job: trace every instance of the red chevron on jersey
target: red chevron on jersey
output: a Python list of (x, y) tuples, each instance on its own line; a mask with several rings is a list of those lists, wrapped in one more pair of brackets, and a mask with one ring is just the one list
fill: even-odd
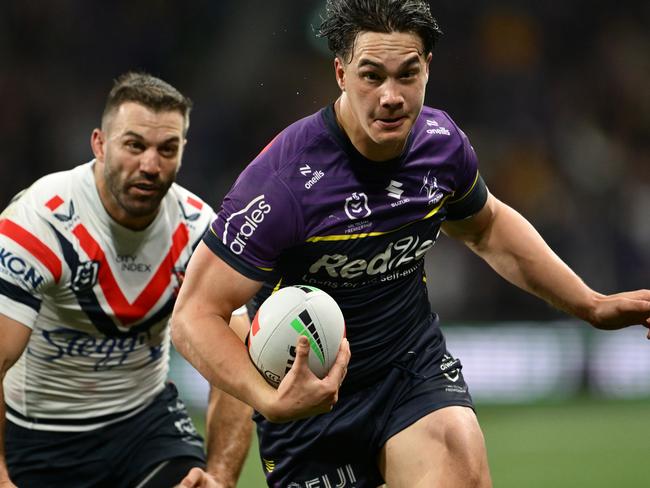
[(20, 245), (28, 251), (44, 265), (51, 273), (57, 283), (60, 281), (62, 272), (62, 265), (61, 261), (51, 249), (34, 235), (19, 225), (8, 219), (2, 219), (0, 222), (0, 234), (5, 235)]
[(189, 233), (185, 224), (180, 223), (172, 235), (172, 244), (169, 251), (148, 283), (138, 296), (133, 303), (129, 303), (119, 286), (108, 263), (104, 252), (101, 247), (82, 224), (78, 224), (72, 231), (77, 238), (82, 248), (89, 258), (100, 263), (98, 279), (99, 284), (108, 302), (116, 316), (124, 325), (128, 325), (144, 317), (149, 310), (154, 306), (169, 284), (172, 276), (175, 264), (183, 250), (189, 241)]

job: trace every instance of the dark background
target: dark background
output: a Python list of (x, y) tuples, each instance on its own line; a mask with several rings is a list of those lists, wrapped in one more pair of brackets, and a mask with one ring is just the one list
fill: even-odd
[[(559, 255), (593, 287), (604, 293), (648, 286), (650, 269), (650, 1), (565, 0), (561, 2), (441, 0), (430, 4), (445, 34), (434, 53), (426, 103), (447, 111), (469, 136), (481, 160), (481, 171), (493, 193), (528, 217)], [(286, 125), (319, 109), (337, 97), (331, 56), (314, 34), (324, 2), (319, 0), (76, 1), (4, 0), (0, 4), (0, 206), (4, 207), (13, 195), (47, 172), (67, 169), (92, 158), (88, 139), (99, 118), (113, 79), (126, 70), (141, 69), (166, 79), (196, 102), (180, 182), (216, 207), (241, 169)], [(561, 314), (508, 285), (462, 246), (442, 238), (427, 258), (432, 303), (446, 321), (560, 318)]]

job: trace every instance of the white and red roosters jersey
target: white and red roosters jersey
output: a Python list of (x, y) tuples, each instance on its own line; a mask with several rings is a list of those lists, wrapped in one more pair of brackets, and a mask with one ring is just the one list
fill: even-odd
[(132, 231), (118, 224), (104, 210), (95, 184), (92, 161), (67, 171), (47, 175), (17, 196), (0, 216), (0, 313), (33, 329), (28, 346), (16, 364), (8, 371), (4, 383), (7, 418), (24, 427), (45, 430), (72, 431), (91, 430), (133, 415), (146, 406), (163, 389), (168, 370), (170, 340), (168, 322), (190, 255), (214, 217), (212, 208), (181, 186), (173, 184), (163, 200), (157, 218), (143, 231)]

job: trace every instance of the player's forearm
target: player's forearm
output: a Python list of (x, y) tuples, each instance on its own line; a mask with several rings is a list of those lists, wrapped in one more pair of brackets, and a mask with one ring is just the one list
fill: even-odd
[(235, 487), (247, 455), (250, 446), (253, 426), (252, 415), (252, 408), (233, 397), (213, 387), (210, 393), (210, 401), (208, 406), (206, 424), (207, 448), (208, 455), (207, 464), (207, 471), (224, 487)]
[(0, 374), (0, 487), (9, 482), (9, 477), (5, 455), (5, 408), (3, 384), (4, 375)]
[(264, 413), (267, 402), (274, 391), (265, 381), (255, 368), (249, 358), (245, 345), (228, 326), (223, 319), (215, 316), (207, 317), (188, 316), (182, 311), (175, 311), (172, 320), (172, 339), (177, 350), (212, 384), (258, 410)]
[(479, 241), (469, 244), (470, 248), (489, 263), (501, 276), (517, 286), (543, 299), (558, 309), (590, 322), (597, 297), (601, 295), (591, 289), (552, 251), (532, 225), (513, 209), (499, 202), (495, 210), (495, 216), (492, 224)]

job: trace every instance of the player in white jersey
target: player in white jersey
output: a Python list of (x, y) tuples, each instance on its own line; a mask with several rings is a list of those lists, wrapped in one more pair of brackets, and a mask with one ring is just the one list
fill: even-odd
[[(91, 141), (95, 159), (74, 169), (44, 176), (15, 198), (0, 216), (0, 371), (5, 380), (0, 391), (0, 442), (0, 471), (0, 487), (169, 487), (178, 484), (193, 467), (206, 468), (203, 444), (172, 384), (166, 384), (170, 344), (168, 322), (190, 255), (214, 217), (211, 207), (174, 182), (181, 160), (192, 102), (167, 83), (145, 74), (128, 73), (117, 80), (108, 98), (100, 129), (93, 130)], [(234, 486), (250, 441), (251, 408), (215, 389), (211, 395), (209, 426), (210, 445), (216, 447), (208, 456), (207, 469), (213, 476), (195, 470), (184, 486)], [(232, 327), (245, 333), (248, 323), (245, 307), (233, 313)]]

